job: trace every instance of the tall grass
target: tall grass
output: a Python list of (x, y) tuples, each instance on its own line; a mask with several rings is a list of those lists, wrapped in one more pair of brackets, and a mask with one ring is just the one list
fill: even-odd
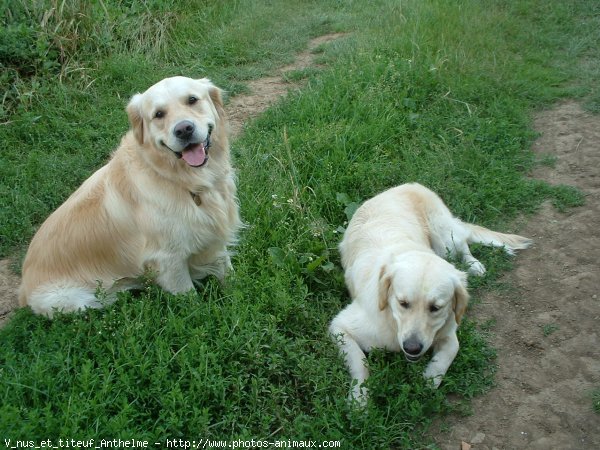
[(2, 0), (3, 26), (0, 30), (0, 62), (3, 72), (0, 82), (4, 92), (0, 112), (5, 116), (37, 94), (45, 77), (58, 77), (59, 82), (67, 80), (81, 88), (94, 81), (95, 61), (113, 52), (126, 52), (157, 56), (164, 52), (178, 11), (174, 8), (179, 2), (163, 0), (123, 3), (98, 1), (94, 2), (75, 0), (68, 1), (50, 0)]
[[(439, 391), (431, 390), (420, 377), (425, 362), (409, 365), (395, 355), (372, 351), (370, 355), (372, 401), (366, 411), (356, 412), (345, 404), (350, 382), (334, 345), (326, 334), (327, 322), (348, 302), (336, 247), (353, 207), (378, 191), (404, 181), (419, 181), (438, 191), (460, 218), (498, 227), (522, 211), (532, 211), (547, 197), (564, 206), (582, 201), (569, 187), (554, 188), (524, 177), (535, 162), (529, 146), (535, 136), (530, 127), (530, 111), (565, 95), (594, 95), (597, 85), (591, 76), (594, 44), (597, 4), (583, 1), (567, 6), (557, 1), (395, 1), (357, 2), (280, 0), (275, 2), (239, 1), (182, 3), (146, 2), (150, 16), (166, 18), (162, 44), (132, 51), (129, 34), (104, 51), (77, 53), (92, 70), (94, 83), (34, 74), (24, 82), (40, 87), (13, 110), (0, 130), (2, 140), (0, 197), (1, 249), (4, 255), (22, 251), (37, 226), (88, 175), (103, 162), (127, 127), (123, 109), (128, 97), (168, 74), (208, 75), (234, 93), (244, 89), (244, 81), (285, 63), (315, 35), (331, 31), (347, 31), (346, 37), (325, 47), (318, 58), (324, 67), (307, 72), (307, 84), (253, 121), (233, 144), (243, 218), (248, 224), (234, 259), (235, 272), (223, 286), (210, 279), (196, 293), (174, 297), (151, 286), (136, 295), (126, 293), (109, 309), (59, 317), (51, 322), (22, 309), (0, 333), (3, 345), (0, 349), (0, 434), (15, 439), (137, 438), (158, 442), (170, 438), (342, 440), (344, 448), (421, 448), (429, 445), (426, 429), (432, 418), (453, 408), (446, 395), (467, 399), (484, 391), (493, 382), (494, 356), (477, 325), (467, 319), (460, 331), (461, 350)], [(472, 284), (483, 288), (511, 264), (499, 251), (480, 249), (477, 255), (488, 268), (487, 277)], [(97, 18), (110, 17), (124, 4), (105, 1), (93, 6)], [(572, 67), (583, 57), (590, 70), (576, 72)]]

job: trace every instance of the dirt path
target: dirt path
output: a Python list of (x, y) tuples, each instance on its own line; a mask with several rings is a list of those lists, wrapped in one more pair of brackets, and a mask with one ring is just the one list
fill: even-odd
[(568, 102), (538, 115), (534, 127), (543, 134), (533, 146), (536, 153), (554, 155), (557, 159), (555, 168), (539, 167), (531, 176), (553, 183), (575, 185), (587, 194), (585, 206), (561, 214), (547, 203), (538, 214), (530, 218), (517, 232), (535, 239), (535, 246), (517, 256), (515, 270), (507, 274), (503, 281), (513, 288), (509, 293), (490, 292), (468, 313), (480, 323), (494, 319), (492, 344), (498, 351), (496, 387), (486, 395), (474, 399), (472, 405), (473, 415), (466, 418), (453, 417), (447, 422), (450, 432), (436, 434), (436, 441), (443, 450), (469, 448), (473, 450), (494, 449), (600, 449), (600, 415), (592, 412), (592, 390), (600, 388), (600, 232), (600, 117), (584, 113), (576, 103)]
[(318, 37), (310, 41), (307, 50), (297, 55), (294, 63), (280, 68), (274, 76), (267, 77), (247, 82), (251, 93), (247, 95), (240, 95), (232, 98), (227, 108), (228, 115), (231, 131), (233, 137), (237, 136), (241, 131), (245, 122), (249, 119), (256, 116), (273, 104), (282, 96), (286, 94), (288, 90), (300, 86), (285, 81), (284, 76), (286, 72), (305, 69), (314, 65), (314, 50), (322, 45), (342, 37), (345, 34), (339, 33), (335, 33)]

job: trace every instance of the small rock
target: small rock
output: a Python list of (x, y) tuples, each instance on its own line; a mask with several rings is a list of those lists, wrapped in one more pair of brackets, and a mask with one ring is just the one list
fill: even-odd
[(475, 436), (471, 438), (471, 444), (481, 444), (485, 439), (486, 435), (483, 433), (480, 432), (475, 435)]

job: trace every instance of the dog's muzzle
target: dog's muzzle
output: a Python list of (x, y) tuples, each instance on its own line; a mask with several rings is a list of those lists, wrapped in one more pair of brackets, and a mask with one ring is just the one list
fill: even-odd
[(416, 337), (411, 337), (402, 343), (402, 349), (407, 360), (411, 362), (415, 362), (419, 360), (422, 356), (424, 352), (423, 349), (423, 345)]
[(196, 128), (192, 122), (188, 121), (182, 121), (174, 128), (174, 133), (178, 141), (182, 141), (182, 151), (177, 151), (168, 146), (163, 140), (161, 144), (173, 152), (178, 159), (183, 159), (190, 167), (201, 167), (205, 165), (209, 159), (208, 154), (208, 150), (211, 145), (211, 134), (213, 130), (213, 126), (209, 124), (208, 129), (207, 136), (205, 140), (201, 142), (196, 141), (194, 138), (197, 133), (195, 133)]

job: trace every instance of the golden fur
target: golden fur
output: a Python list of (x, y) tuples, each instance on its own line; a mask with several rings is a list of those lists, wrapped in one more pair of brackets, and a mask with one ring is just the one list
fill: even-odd
[(470, 273), (481, 276), (485, 271), (483, 265), (471, 255), (468, 244), (473, 242), (502, 247), (509, 253), (529, 246), (530, 240), (521, 236), (498, 233), (479, 226), (468, 224), (454, 217), (438, 196), (427, 188), (415, 183), (392, 188), (365, 202), (356, 212), (349, 224), (340, 247), (346, 282), (352, 302), (334, 318), (330, 325), (330, 332), (336, 339), (354, 382), (350, 397), (361, 404), (366, 403), (367, 391), (363, 384), (369, 375), (364, 354), (373, 348), (380, 348), (403, 353), (409, 361), (417, 361), (432, 347), (433, 355), (423, 375), (437, 387), (458, 352), (459, 346), (456, 331), (468, 304), (467, 276), (444, 259), (445, 255), (459, 256), (468, 264)]
[(234, 172), (230, 164), (227, 124), (220, 90), (207, 79), (194, 80), (182, 77), (174, 77), (163, 80), (131, 99), (127, 111), (132, 128), (124, 137), (109, 162), (90, 177), (44, 222), (32, 240), (23, 265), (23, 277), (18, 299), (22, 306), (30, 305), (34, 312), (52, 317), (54, 310), (73, 311), (89, 307), (99, 308), (104, 304), (93, 295), (99, 286), (107, 292), (109, 301), (114, 300), (117, 291), (138, 286), (140, 276), (149, 271), (155, 275), (157, 283), (169, 292), (176, 293), (193, 289), (193, 282), (211, 274), (223, 278), (230, 265), (227, 246), (233, 244), (240, 226)]

